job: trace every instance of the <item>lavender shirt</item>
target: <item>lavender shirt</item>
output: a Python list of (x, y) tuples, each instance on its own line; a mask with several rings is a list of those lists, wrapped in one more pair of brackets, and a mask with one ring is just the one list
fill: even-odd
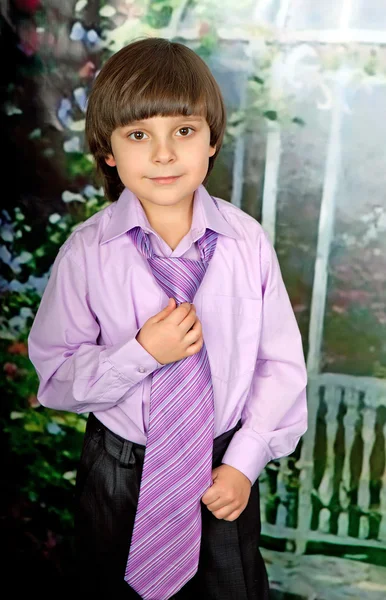
[(129, 440), (146, 445), (152, 372), (161, 366), (134, 338), (145, 321), (167, 306), (168, 298), (157, 284), (145, 259), (137, 251), (126, 232), (138, 225), (149, 233), (156, 255), (200, 259), (195, 243), (208, 227), (219, 234), (216, 250), (194, 302), (202, 327), (212, 373), (215, 405), (215, 436), (221, 435), (242, 419), (242, 428), (235, 433), (222, 462), (240, 469), (253, 483), (269, 461), (291, 453), (307, 428), (306, 384), (307, 377), (300, 333), (281, 275), (277, 257), (261, 225), (249, 215), (228, 202), (218, 199), (219, 210), (203, 185), (195, 192), (191, 230), (173, 251), (151, 227), (139, 201), (133, 193), (126, 188), (119, 199), (78, 226), (63, 245), (56, 258), (28, 339), (29, 356), (39, 376), (38, 399), (43, 406), (78, 413), (91, 412), (112, 431)]

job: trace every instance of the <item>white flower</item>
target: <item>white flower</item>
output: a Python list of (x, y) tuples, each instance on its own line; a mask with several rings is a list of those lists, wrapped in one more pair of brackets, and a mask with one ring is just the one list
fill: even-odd
[(5, 263), (5, 264), (10, 265), (12, 258), (12, 256), (8, 249), (7, 250), (6, 246), (0, 246), (0, 260)]
[(70, 35), (70, 39), (73, 41), (81, 41), (84, 37), (86, 33), (86, 32), (83, 26), (80, 22), (75, 22), (72, 28)]
[(62, 433), (62, 429), (57, 423), (51, 422), (47, 424), (47, 430), (50, 434), (57, 435), (60, 433)]
[(85, 119), (81, 119), (81, 120), (71, 122), (69, 126), (70, 130), (75, 131), (84, 131), (85, 127)]
[(24, 285), (30, 289), (34, 290), (41, 296), (43, 293), (46, 287), (48, 280), (50, 271), (41, 277), (37, 277), (30, 275), (28, 280), (26, 284)]
[(25, 326), (25, 319), (19, 316), (15, 316), (8, 320), (8, 322), (10, 329), (15, 330), (13, 331), (22, 330)]
[(70, 202), (75, 201), (79, 201), (84, 203), (85, 201), (84, 197), (80, 194), (78, 193), (74, 193), (70, 191), (67, 190), (63, 192), (62, 197), (63, 202), (67, 203)]
[(88, 0), (78, 0), (78, 1), (75, 6), (75, 12), (80, 12), (87, 6), (88, 2)]
[(7, 225), (5, 225), (1, 227), (1, 232), (0, 234), (2, 239), (7, 242), (12, 242), (14, 238), (13, 233), (11, 226)]
[(100, 38), (95, 30), (92, 29), (88, 31), (86, 35), (86, 38), (89, 43), (93, 45), (101, 42), (101, 38)]
[(80, 142), (79, 137), (75, 136), (70, 139), (71, 140), (66, 140), (63, 144), (64, 151), (68, 153), (75, 152), (80, 152)]
[(73, 94), (76, 101), (79, 107), (82, 111), (83, 112), (85, 112), (87, 103), (87, 98), (86, 91), (84, 87), (79, 87), (74, 90)]
[(58, 214), (58, 213), (54, 213), (49, 216), (49, 222), (53, 224), (54, 224), (61, 220), (61, 215)]
[(9, 284), (8, 289), (13, 292), (16, 292), (21, 293), (25, 291), (26, 285), (15, 279), (13, 279)]
[(62, 98), (60, 104), (58, 111), (58, 118), (62, 124), (66, 127), (67, 127), (72, 123), (72, 119), (69, 113), (70, 113), (72, 109), (72, 105), (69, 99), (67, 98)]
[(94, 186), (90, 185), (86, 185), (83, 191), (83, 194), (88, 198), (92, 198), (99, 195), (100, 196), (104, 195), (103, 194), (103, 188), (99, 188), (99, 190), (97, 190)]
[(114, 16), (116, 14), (116, 10), (113, 6), (106, 4), (106, 5), (102, 7), (99, 11), (100, 16), (109, 18), (110, 17)]
[(18, 262), (21, 264), (24, 264), (30, 261), (33, 257), (34, 256), (30, 253), (26, 251), (22, 251), (18, 258)]

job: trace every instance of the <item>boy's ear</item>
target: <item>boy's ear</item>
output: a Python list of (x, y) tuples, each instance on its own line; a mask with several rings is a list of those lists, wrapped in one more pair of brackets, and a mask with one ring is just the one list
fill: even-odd
[(112, 167), (116, 166), (116, 163), (114, 158), (112, 154), (109, 154), (106, 158), (105, 156), (105, 161), (107, 165)]
[(216, 152), (216, 145), (214, 146), (210, 146), (209, 151), (209, 157), (212, 157)]

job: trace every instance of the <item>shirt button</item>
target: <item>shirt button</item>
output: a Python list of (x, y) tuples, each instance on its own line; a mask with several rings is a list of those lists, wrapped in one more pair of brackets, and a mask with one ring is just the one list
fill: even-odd
[(145, 373), (146, 371), (146, 370), (143, 366), (139, 366), (141, 367), (138, 367), (137, 371), (141, 373)]

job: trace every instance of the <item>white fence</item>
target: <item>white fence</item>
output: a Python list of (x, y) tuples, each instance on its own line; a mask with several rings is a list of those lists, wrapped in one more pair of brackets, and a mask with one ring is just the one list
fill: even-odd
[(286, 540), (288, 548), (300, 553), (305, 552), (308, 542), (321, 542), (344, 545), (347, 555), (352, 551), (366, 553), (366, 548), (386, 550), (386, 460), (385, 456), (386, 416), (386, 381), (370, 378), (333, 374), (321, 374), (311, 378), (308, 390), (309, 418), (309, 428), (302, 441), (300, 457), (297, 461), (290, 457), (281, 460), (279, 464), (268, 465), (266, 472), (261, 478), (262, 533), (267, 537)]

